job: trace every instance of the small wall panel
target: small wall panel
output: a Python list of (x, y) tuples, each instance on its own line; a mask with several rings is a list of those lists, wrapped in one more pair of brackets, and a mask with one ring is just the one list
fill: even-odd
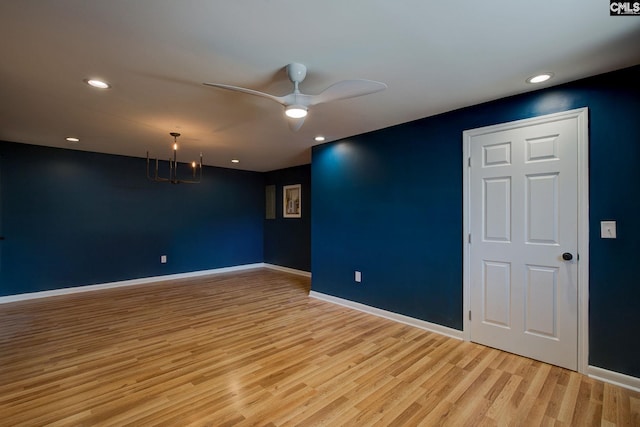
[(276, 219), (276, 185), (267, 185), (265, 188), (265, 219)]

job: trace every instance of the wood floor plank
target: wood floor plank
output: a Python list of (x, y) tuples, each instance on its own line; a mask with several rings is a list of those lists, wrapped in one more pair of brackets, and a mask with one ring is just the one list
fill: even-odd
[(308, 297), (310, 279), (260, 268), (250, 271), (25, 301), (0, 305), (0, 426), (120, 426), (131, 425), (290, 426), (306, 425), (427, 426), (442, 425), (463, 426), (595, 425), (640, 426), (640, 393), (596, 381), (574, 372), (476, 344), (461, 341)]

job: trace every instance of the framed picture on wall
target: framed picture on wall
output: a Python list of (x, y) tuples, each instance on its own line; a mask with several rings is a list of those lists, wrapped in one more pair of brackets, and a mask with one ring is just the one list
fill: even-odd
[(301, 184), (283, 186), (283, 218), (301, 218)]

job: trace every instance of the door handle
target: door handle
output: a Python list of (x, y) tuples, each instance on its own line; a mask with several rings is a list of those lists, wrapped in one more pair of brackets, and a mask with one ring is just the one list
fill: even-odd
[(562, 254), (562, 259), (566, 261), (569, 261), (573, 259), (573, 255), (571, 253), (567, 252), (566, 252)]

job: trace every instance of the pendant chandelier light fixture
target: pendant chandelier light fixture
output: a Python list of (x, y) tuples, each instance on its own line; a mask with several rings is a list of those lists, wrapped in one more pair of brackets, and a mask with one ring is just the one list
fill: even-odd
[(169, 166), (169, 177), (161, 177), (159, 174), (159, 160), (155, 158), (155, 172), (153, 176), (150, 173), (150, 162), (149, 153), (147, 150), (147, 179), (157, 182), (167, 182), (173, 184), (187, 183), (192, 184), (196, 184), (201, 183), (203, 166), (202, 163), (202, 153), (200, 153), (199, 163), (191, 162), (192, 175), (192, 179), (179, 179), (178, 174), (177, 149), (178, 151), (177, 137), (179, 137), (181, 133), (171, 132), (170, 135), (174, 138), (173, 151), (173, 158), (169, 158), (168, 162)]

